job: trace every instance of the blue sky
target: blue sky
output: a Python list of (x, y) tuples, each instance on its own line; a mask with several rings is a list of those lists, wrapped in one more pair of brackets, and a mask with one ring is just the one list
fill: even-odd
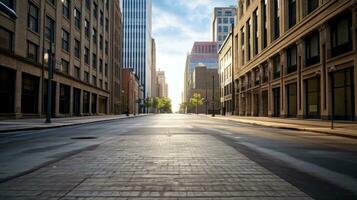
[(167, 81), (169, 85), (169, 96), (172, 100), (174, 112), (178, 109), (181, 98), (181, 93), (183, 90), (183, 76), (186, 58), (187, 53), (191, 50), (194, 41), (212, 41), (211, 22), (213, 8), (219, 6), (228, 6), (236, 4), (236, 0), (153, 0), (152, 16), (152, 34), (156, 41), (157, 55), (157, 70), (161, 69), (165, 71)]

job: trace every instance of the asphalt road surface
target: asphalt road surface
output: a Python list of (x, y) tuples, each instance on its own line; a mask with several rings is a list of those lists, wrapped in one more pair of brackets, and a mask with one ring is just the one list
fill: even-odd
[(122, 199), (357, 199), (357, 140), (324, 134), (271, 128), (256, 126), (192, 115), (175, 115), (153, 115), (129, 119), (37, 131), (29, 131), (0, 134), (0, 199), (37, 199), (69, 199), (99, 199), (107, 200)]

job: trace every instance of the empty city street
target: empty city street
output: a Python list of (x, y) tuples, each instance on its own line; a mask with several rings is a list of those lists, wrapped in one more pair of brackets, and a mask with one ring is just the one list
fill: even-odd
[(0, 199), (66, 199), (70, 200), (75, 199), (192, 199), (357, 199), (357, 140), (315, 133), (286, 130), (254, 126), (193, 115), (175, 115), (152, 115), (120, 120), (45, 130), (8, 133), (1, 134), (0, 144)]

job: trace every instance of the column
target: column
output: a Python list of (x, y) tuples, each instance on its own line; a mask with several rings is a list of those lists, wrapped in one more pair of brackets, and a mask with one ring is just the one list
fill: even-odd
[(89, 93), (89, 111), (88, 115), (92, 115), (92, 93), (91, 92), (87, 92)]
[(70, 95), (69, 99), (70, 97), (69, 103), (70, 101), (70, 106), (69, 110), (70, 108), (69, 112), (70, 116), (73, 116), (73, 108), (74, 104), (73, 106), (74, 102), (73, 99), (74, 93), (73, 95), (74, 91), (73, 87), (70, 86)]
[(297, 41), (297, 71), (298, 75), (297, 80), (297, 118), (303, 118), (304, 113), (303, 106), (304, 99), (303, 101), (304, 94), (303, 96), (303, 82), (301, 72), (303, 67), (304, 49), (303, 40), (301, 39)]
[(286, 100), (287, 100), (285, 92), (284, 76), (286, 73), (286, 64), (287, 56), (285, 51), (283, 50), (279, 52), (280, 56), (280, 64), (281, 68), (280, 73), (280, 95), (280, 113), (281, 117), (286, 117), (287, 113), (285, 111), (285, 105), (287, 105)]
[(259, 65), (259, 78), (260, 76), (259, 80), (260, 78), (259, 92), (258, 97), (259, 95), (259, 111), (258, 116), (263, 116), (263, 104), (262, 91), (261, 84), (262, 86), (263, 76), (263, 65), (261, 65), (263, 64)]
[[(352, 12), (352, 32), (353, 46), (354, 52), (355, 52), (357, 51), (357, 0), (354, 0), (354, 2)], [(354, 111), (355, 117), (354, 121), (355, 120), (357, 120), (357, 54), (355, 53), (354, 55), (354, 92), (355, 98), (354, 96), (355, 104), (354, 102), (355, 108), (355, 113)]]
[(320, 59), (322, 64), (321, 65), (320, 69), (321, 73), (320, 84), (321, 91), (320, 89), (321, 95), (320, 101), (321, 118), (324, 119), (328, 119), (329, 112), (327, 101), (327, 94), (329, 94), (328, 78), (329, 76), (328, 70), (326, 65), (327, 51), (327, 25), (324, 24), (319, 27), (320, 39)]
[(54, 83), (56, 84), (55, 97), (56, 101), (55, 99), (55, 116), (60, 116), (59, 110), (60, 104), (60, 83), (58, 82)]
[(83, 90), (80, 90), (80, 116), (83, 116)]
[(99, 108), (99, 103), (100, 105), (99, 100), (99, 94), (97, 94), (96, 97), (96, 113), (94, 114), (99, 114), (100, 113)]
[(245, 116), (248, 116), (248, 110), (249, 112), (248, 108), (249, 104), (248, 99), (248, 88), (249, 82), (248, 77), (248, 73), (247, 73), (243, 76), (245, 76), (245, 83), (246, 87), (244, 88), (246, 88), (245, 92), (246, 90), (245, 95), (245, 109), (244, 107), (245, 111)]
[(39, 90), (38, 97), (38, 113), (40, 117), (42, 115), (43, 105), (43, 98), (42, 94), (43, 94), (42, 92), (43, 88), (43, 84), (42, 77), (40, 77), (39, 82), (39, 87), (38, 92)]
[(271, 58), (269, 58), (268, 61), (268, 68), (269, 74), (268, 72), (269, 76), (268, 81), (269, 81), (268, 92), (268, 116), (271, 117), (272, 117), (273, 111), (272, 112), (273, 104), (273, 99), (271, 82), (272, 76), (273, 62)]
[[(254, 116), (255, 107), (254, 98), (254, 92), (255, 91), (251, 90), (251, 95), (250, 93), (251, 99), (250, 97), (251, 106), (250, 104), (251, 108), (251, 114), (249, 115)], [(250, 77), (251, 75), (251, 83), (250, 83), (252, 87), (255, 85), (254, 80), (254, 68), (251, 72)]]
[(22, 116), (21, 106), (22, 90), (22, 71), (20, 67), (18, 67), (16, 73), (15, 97), (15, 104), (14, 102), (15, 110), (14, 108), (15, 113), (15, 117), (17, 118)]

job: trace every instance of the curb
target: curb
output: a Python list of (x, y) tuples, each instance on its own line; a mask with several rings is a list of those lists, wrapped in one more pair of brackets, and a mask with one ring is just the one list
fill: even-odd
[[(307, 129), (305, 128), (284, 127), (282, 127), (269, 125), (265, 125), (253, 122), (244, 122), (231, 119), (227, 119), (217, 118), (215, 119), (221, 120), (228, 121), (245, 124), (252, 125), (261, 126), (263, 127), (276, 128), (288, 130), (303, 131), (318, 133), (319, 133), (336, 136), (348, 138), (353, 139), (357, 139), (357, 135), (353, 135), (341, 133), (336, 133), (324, 131)], [(207, 116), (212, 119), (214, 118), (209, 116)]]
[(4, 130), (0, 130), (0, 134), (3, 133), (7, 133), (23, 131), (39, 130), (50, 129), (66, 127), (78, 125), (89, 124), (101, 122), (106, 122), (118, 120), (128, 119), (132, 118), (148, 116), (146, 115), (137, 115), (135, 116), (131, 116), (120, 118), (115, 118), (99, 120), (97, 121), (83, 122), (71, 124), (64, 124), (51, 126), (45, 127), (36, 127), (22, 128), (16, 129)]

